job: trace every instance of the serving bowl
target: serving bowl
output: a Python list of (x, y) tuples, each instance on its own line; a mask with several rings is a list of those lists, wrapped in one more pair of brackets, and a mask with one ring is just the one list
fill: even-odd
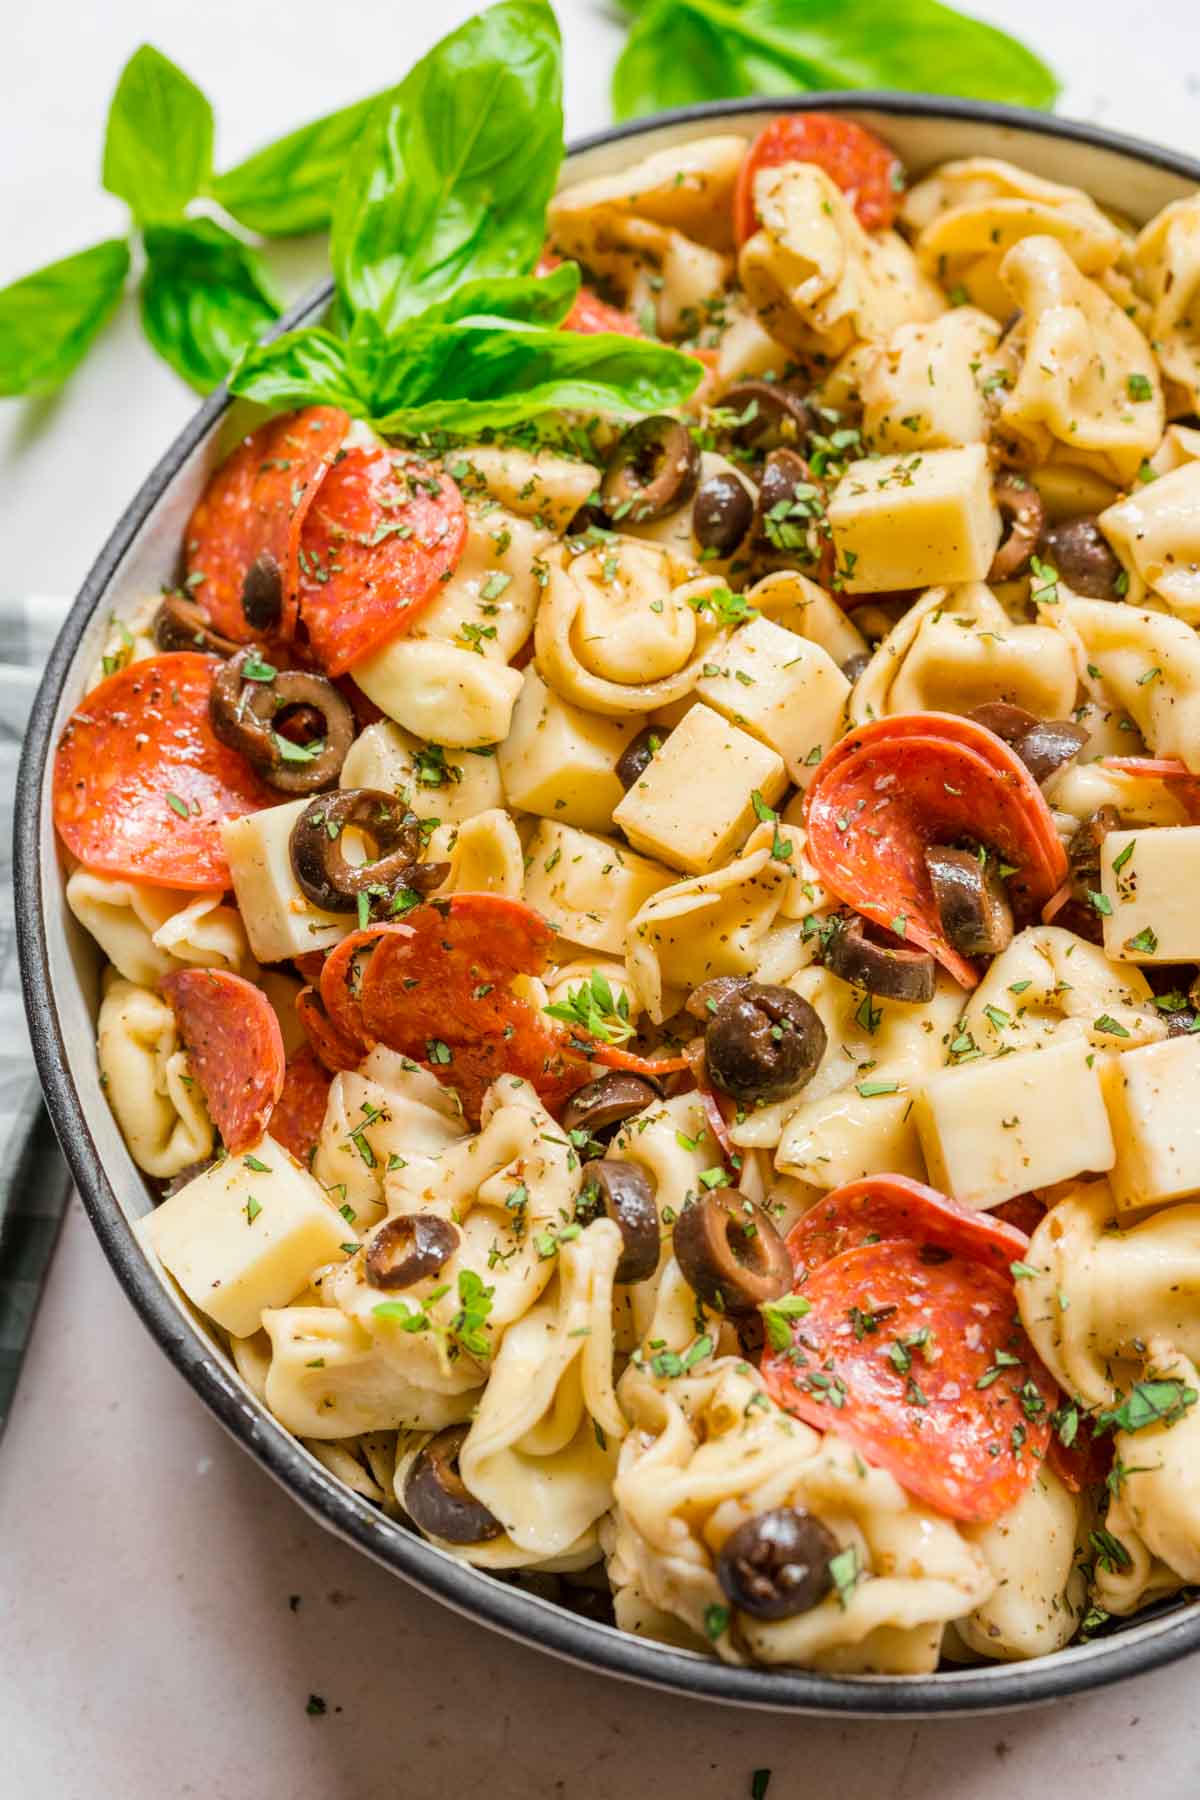
[[(52, 750), (98, 656), (109, 618), (175, 578), (183, 527), (211, 471), (247, 425), (250, 409), (220, 388), (204, 403), (125, 509), (83, 585), (52, 653), (35, 702), (17, 785), (15, 871), (20, 954), (34, 1050), (51, 1115), (93, 1226), (122, 1287), (158, 1344), (234, 1438), (278, 1480), (315, 1520), (418, 1588), (496, 1630), (580, 1665), (681, 1694), (771, 1710), (885, 1717), (988, 1711), (1038, 1704), (1143, 1672), (1200, 1648), (1200, 1601), (1174, 1601), (1101, 1638), (1033, 1662), (947, 1670), (926, 1676), (830, 1676), (801, 1671), (734, 1668), (707, 1657), (629, 1636), (460, 1563), (341, 1485), (250, 1393), (223, 1352), (145, 1255), (133, 1226), (152, 1206), (151, 1192), (125, 1146), (100, 1086), (94, 1046), (101, 958), (67, 908), (51, 809)], [(575, 181), (611, 173), (633, 159), (720, 129), (754, 134), (781, 111), (818, 109), (845, 114), (885, 136), (913, 173), (955, 156), (1005, 157), (1045, 177), (1082, 187), (1101, 204), (1138, 222), (1200, 186), (1200, 162), (1113, 133), (1012, 108), (912, 95), (807, 94), (792, 103), (726, 102), (661, 115), (584, 139), (567, 155), (563, 177)], [(330, 297), (326, 287), (303, 300), (279, 326), (281, 331), (318, 316)]]

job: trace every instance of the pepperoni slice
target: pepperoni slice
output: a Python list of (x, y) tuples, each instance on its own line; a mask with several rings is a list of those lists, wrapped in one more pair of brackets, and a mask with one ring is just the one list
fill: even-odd
[(270, 559), (280, 573), (283, 636), (289, 636), (288, 621), (294, 619), (298, 548), (305, 515), (350, 424), (349, 415), (334, 406), (314, 406), (272, 419), (245, 438), (214, 474), (191, 517), (185, 539), (189, 591), (203, 605), (217, 631), (242, 643), (260, 635), (246, 621), (242, 603), (243, 584), (249, 569), (260, 558)]
[(828, 1194), (805, 1213), (786, 1239), (797, 1275), (800, 1280), (843, 1252), (874, 1242), (902, 1240), (980, 1261), (1010, 1280), (1010, 1264), (1021, 1260), (1029, 1248), (1027, 1235), (990, 1214), (971, 1210), (924, 1184), (898, 1174), (882, 1174), (848, 1183)]
[(325, 959), (319, 978), (320, 999), (330, 1023), (349, 1042), (362, 1044), (359, 1061), (370, 1046), (370, 1037), (363, 1020), (361, 990), (364, 966), (363, 953), (372, 949), (381, 938), (389, 935), (412, 936), (410, 927), (400, 922), (385, 922), (351, 932), (332, 949)]
[(662, 1078), (687, 1069), (690, 1065), (685, 1057), (649, 1058), (627, 1050), (618, 1045), (596, 1044), (589, 1052), (590, 1060), (610, 1068), (644, 1075), (654, 1078)]
[(1029, 1238), (1042, 1220), (1047, 1210), (1045, 1204), (1032, 1193), (1024, 1193), (988, 1209), (990, 1217), (1014, 1228)]
[(785, 116), (770, 123), (753, 142), (740, 168), (734, 199), (734, 228), (738, 244), (744, 243), (759, 227), (754, 200), (754, 179), (761, 169), (792, 163), (816, 163), (850, 199), (860, 222), (868, 231), (893, 225), (903, 181), (903, 168), (892, 149), (872, 133), (848, 119), (817, 112)]
[(329, 1018), (321, 999), (319, 991), (312, 987), (305, 987), (296, 997), (296, 1010), (311, 1047), (319, 1060), (330, 1073), (356, 1069), (368, 1053), (369, 1045), (342, 1029)]
[(259, 781), (242, 757), (217, 741), (208, 723), (209, 695), (220, 660), (191, 652), (175, 652), (135, 662), (107, 679), (88, 695), (68, 722), (57, 749), (53, 782), (53, 815), (59, 835), (70, 852), (89, 869), (184, 889), (220, 889), (229, 885), (230, 875), (220, 836), (221, 822), (276, 804), (279, 797)]
[(1104, 1482), (1111, 1468), (1114, 1456), (1114, 1443), (1111, 1435), (1097, 1436), (1092, 1433), (1089, 1421), (1081, 1416), (1074, 1440), (1070, 1446), (1064, 1445), (1056, 1432), (1051, 1437), (1046, 1458), (1050, 1466), (1072, 1493), (1078, 1493)]
[(348, 449), (328, 472), (303, 522), (298, 549), (298, 595), (301, 636), (306, 632), (310, 653), (326, 675), (337, 677), (415, 623), (457, 565), (466, 543), (467, 523), (463, 499), (451, 476), (380, 445)]
[(823, 883), (840, 899), (885, 928), (902, 929), (908, 941), (930, 951), (965, 988), (975, 987), (979, 977), (973, 965), (953, 949), (943, 934), (924, 855), (926, 846), (970, 840), (986, 845), (1014, 870), (1006, 885), (1015, 910), (1026, 918), (1035, 916), (1067, 876), (1067, 860), (1042, 793), (1021, 760), (993, 732), (955, 715), (928, 713), (880, 720), (847, 735), (823, 758), (806, 796), (807, 852)]
[(210, 1115), (227, 1149), (235, 1155), (249, 1148), (260, 1139), (284, 1087), (286, 1057), (278, 1019), (266, 995), (242, 977), (222, 969), (187, 968), (170, 973), (160, 985), (172, 1009), (195, 1077), (204, 1095)]
[(306, 1045), (288, 1059), (282, 1091), (271, 1115), (269, 1130), (271, 1136), (301, 1162), (308, 1163), (319, 1139), (327, 1104), (331, 1078), (311, 1047)]
[(545, 967), (554, 935), (544, 918), (522, 902), (500, 895), (468, 892), (419, 907), (406, 916), (407, 934), (390, 932), (378, 942), (366, 966), (361, 989), (362, 1018), (369, 1037), (424, 1063), (446, 1084), (457, 1089), (468, 1117), (477, 1118), (485, 1089), (505, 1072), (531, 1081), (548, 1107), (555, 1108), (589, 1078), (587, 1058), (530, 1003), (512, 991), (512, 981), (519, 975), (538, 975)]
[[(571, 309), (561, 323), (560, 328), (582, 334), (612, 333), (633, 336), (645, 335), (632, 315), (605, 302), (589, 286), (581, 285)], [(564, 259), (552, 250), (545, 250), (539, 260), (534, 273), (539, 276), (546, 275), (561, 264)]]
[(802, 1290), (811, 1310), (792, 1324), (792, 1347), (765, 1351), (761, 1371), (775, 1402), (819, 1429), (834, 1431), (925, 1503), (953, 1519), (981, 1523), (998, 1517), (1019, 1499), (1045, 1455), (1057, 1393), (1014, 1318), (1013, 1284), (980, 1261), (897, 1239), (847, 1250), (815, 1269)]

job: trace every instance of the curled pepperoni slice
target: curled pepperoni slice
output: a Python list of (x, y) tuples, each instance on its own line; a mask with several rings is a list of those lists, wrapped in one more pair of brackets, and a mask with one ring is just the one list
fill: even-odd
[(162, 992), (172, 1007), (193, 1073), (203, 1093), (211, 1117), (227, 1149), (236, 1155), (260, 1140), (284, 1087), (286, 1058), (278, 1018), (265, 994), (241, 977), (227, 970), (189, 968), (173, 972), (162, 981)]
[(459, 562), (466, 540), (466, 514), (461, 494), (450, 476), (380, 445), (348, 449), (328, 472), (305, 518), (298, 547), (298, 594), (301, 635), (306, 634), (310, 653), (324, 672), (335, 678), (413, 625)]
[(257, 562), (259, 579), (273, 582), (277, 573), (282, 635), (289, 636), (288, 623), (294, 619), (298, 551), (304, 518), (350, 423), (347, 413), (333, 406), (314, 406), (272, 419), (245, 438), (214, 474), (190, 519), (185, 539), (189, 591), (204, 607), (217, 631), (242, 643), (264, 634), (248, 623), (242, 604), (244, 582)]
[(358, 1061), (371, 1045), (363, 1018), (361, 992), (366, 957), (382, 937), (390, 935), (411, 936), (411, 928), (400, 922), (386, 922), (351, 932), (336, 945), (325, 958), (319, 977), (320, 999), (329, 1021), (347, 1041), (362, 1045)]
[(989, 730), (959, 716), (927, 713), (880, 720), (848, 734), (823, 758), (806, 796), (807, 852), (825, 886), (857, 911), (931, 952), (964, 987), (974, 987), (979, 979), (973, 965), (953, 949), (944, 936), (924, 856), (925, 847), (968, 839), (992, 849), (1010, 869), (1007, 889), (1017, 914), (1033, 918), (1066, 878), (1068, 862), (1041, 791), (1015, 753)]
[(984, 1522), (998, 1517), (1019, 1499), (1045, 1456), (1057, 1393), (1014, 1318), (1013, 1284), (980, 1261), (932, 1246), (899, 1240), (850, 1248), (814, 1270), (801, 1291), (811, 1310), (791, 1325), (793, 1343), (786, 1349), (768, 1348), (761, 1367), (770, 1394), (781, 1406), (821, 1430), (834, 1431), (935, 1510), (961, 1521)]
[(1020, 1261), (1028, 1249), (1028, 1237), (1014, 1226), (995, 1219), (991, 1214), (968, 1209), (928, 1186), (899, 1174), (882, 1174), (848, 1183), (826, 1195), (803, 1215), (786, 1239), (798, 1279), (845, 1251), (873, 1242), (902, 1240), (980, 1261), (1004, 1276), (1009, 1276), (1011, 1262)]
[(281, 1094), (271, 1115), (269, 1130), (271, 1136), (301, 1162), (308, 1163), (319, 1138), (327, 1105), (331, 1077), (310, 1046), (306, 1045), (288, 1059)]
[(242, 757), (216, 740), (209, 725), (209, 695), (220, 660), (191, 652), (177, 652), (137, 661), (107, 679), (90, 693), (70, 718), (57, 748), (53, 782), (53, 811), (56, 828), (69, 851), (90, 870), (186, 889), (220, 889), (229, 885), (229, 870), (220, 835), (221, 822), (275, 804), (279, 797), (259, 781)]
[(337, 1025), (329, 1018), (317, 989), (306, 986), (296, 997), (296, 1011), (311, 1047), (321, 1064), (331, 1073), (356, 1069), (368, 1053), (369, 1045)]
[(851, 201), (861, 225), (870, 230), (893, 225), (903, 180), (902, 165), (887, 144), (851, 120), (818, 112), (786, 116), (771, 122), (753, 142), (741, 166), (734, 198), (734, 228), (738, 244), (745, 242), (759, 226), (754, 200), (754, 179), (761, 169), (792, 163), (814, 163), (823, 169)]
[(372, 1039), (426, 1064), (447, 1085), (457, 1089), (468, 1117), (477, 1118), (484, 1091), (493, 1080), (506, 1073), (530, 1080), (548, 1107), (555, 1108), (588, 1079), (587, 1058), (535, 1006), (512, 990), (515, 978), (540, 974), (555, 936), (541, 915), (519, 901), (495, 894), (465, 893), (424, 905), (406, 916), (407, 934), (390, 933), (378, 942), (366, 966), (360, 993), (365, 1031)]
[[(579, 289), (570, 311), (562, 321), (560, 328), (582, 334), (613, 333), (620, 335), (644, 336), (634, 316), (602, 300), (591, 288), (584, 285)], [(539, 276), (546, 275), (561, 264), (564, 259), (553, 251), (545, 250), (538, 262), (534, 273)]]
[(589, 1050), (590, 1060), (610, 1068), (660, 1078), (685, 1070), (690, 1066), (685, 1056), (660, 1058), (645, 1057), (616, 1045), (598, 1044)]

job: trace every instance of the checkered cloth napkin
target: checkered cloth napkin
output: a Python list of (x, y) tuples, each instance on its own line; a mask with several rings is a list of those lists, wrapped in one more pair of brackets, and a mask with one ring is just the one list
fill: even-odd
[(43, 664), (68, 608), (64, 601), (37, 597), (10, 603), (0, 599), (0, 1432), (7, 1418), (38, 1301), (70, 1192), (69, 1174), (46, 1113), (34, 1068), (21, 997), (12, 882), (12, 804), (22, 738)]

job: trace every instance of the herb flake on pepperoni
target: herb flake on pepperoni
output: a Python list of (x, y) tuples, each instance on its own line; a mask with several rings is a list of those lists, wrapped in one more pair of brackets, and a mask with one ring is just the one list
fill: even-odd
[(56, 828), (67, 849), (89, 870), (185, 889), (221, 889), (229, 885), (229, 868), (221, 840), (222, 822), (275, 804), (279, 797), (260, 782), (243, 758), (216, 739), (209, 723), (209, 697), (220, 660), (193, 652), (175, 652), (134, 662), (90, 692), (68, 721), (57, 750), (53, 778), (53, 811)]
[(284, 1087), (286, 1060), (279, 1020), (265, 994), (244, 978), (221, 968), (189, 968), (171, 972), (161, 983), (162, 992), (172, 1008), (192, 1071), (226, 1149), (236, 1155), (260, 1140)]
[(258, 580), (278, 581), (281, 635), (289, 638), (294, 620), (300, 536), (305, 517), (350, 424), (348, 415), (336, 406), (313, 406), (272, 419), (243, 439), (211, 478), (189, 521), (185, 538), (188, 591), (205, 609), (215, 629), (241, 643), (263, 635), (248, 622), (243, 607), (243, 587), (253, 566), (259, 565)]
[(870, 131), (845, 118), (816, 112), (786, 116), (772, 121), (753, 142), (740, 168), (734, 199), (734, 231), (740, 246), (759, 228), (754, 195), (754, 180), (761, 170), (790, 163), (817, 164), (848, 197), (861, 224), (869, 231), (892, 226), (903, 186), (903, 167), (890, 147)]
[(399, 634), (409, 632), (457, 566), (465, 546), (467, 530), (465, 506), (459, 489), (447, 473), (378, 444), (348, 448), (329, 471), (304, 521), (297, 554), (300, 633), (312, 658), (328, 676), (339, 677)]

